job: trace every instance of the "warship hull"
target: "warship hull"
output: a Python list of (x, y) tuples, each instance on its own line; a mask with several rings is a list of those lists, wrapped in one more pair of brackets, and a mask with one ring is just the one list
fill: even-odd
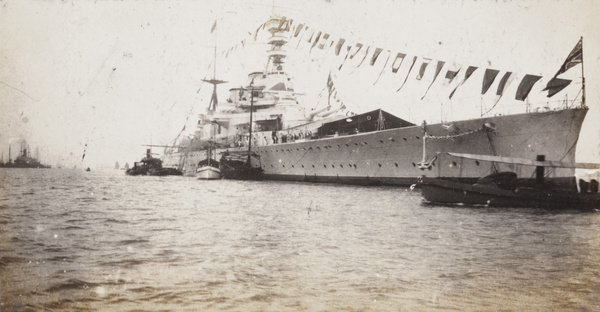
[[(545, 155), (547, 160), (575, 162), (575, 153), (581, 127), (587, 112), (587, 107), (540, 112), (490, 117), (427, 125), (411, 126), (356, 134), (335, 136), (275, 144), (253, 144), (252, 151), (259, 156), (252, 160), (252, 167), (263, 169), (263, 179), (295, 181), (343, 183), (365, 185), (377, 184), (394, 185), (410, 185), (416, 183), (419, 176), (460, 178), (471, 179), (487, 175), (495, 171), (513, 171), (520, 178), (531, 178), (535, 173), (531, 167), (513, 164), (504, 164), (453, 157), (443, 153), (454, 152), (535, 159), (537, 155)], [(195, 176), (197, 163), (206, 157), (206, 151), (165, 154), (165, 163), (179, 167), (187, 176)], [(574, 168), (555, 168), (547, 172), (547, 178), (574, 182)], [(244, 148), (217, 149), (217, 155), (226, 152), (243, 152)]]

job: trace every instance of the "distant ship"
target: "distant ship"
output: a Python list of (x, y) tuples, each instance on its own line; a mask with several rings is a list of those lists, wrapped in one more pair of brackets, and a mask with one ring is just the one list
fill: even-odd
[[(260, 168), (264, 179), (279, 180), (346, 183), (366, 185), (374, 184), (411, 185), (421, 176), (431, 177), (474, 178), (501, 171), (513, 171), (520, 177), (530, 177), (533, 173), (530, 168), (517, 165), (469, 159), (459, 159), (448, 156), (447, 152), (453, 152), (534, 159), (539, 155), (545, 155), (546, 159), (567, 162), (575, 162), (575, 153), (581, 127), (588, 110), (583, 96), (580, 105), (565, 108), (508, 115), (492, 116), (434, 124), (421, 123), (416, 124), (377, 108), (358, 115), (336, 115), (334, 111), (308, 111), (299, 103), (291, 81), (283, 67), (287, 52), (284, 47), (290, 39), (288, 21), (283, 17), (273, 16), (263, 26), (270, 34), (268, 55), (264, 71), (250, 73), (245, 86), (229, 89), (229, 97), (224, 103), (217, 100), (217, 85), (225, 82), (217, 79), (203, 80), (213, 85), (213, 94), (206, 114), (200, 114), (194, 134), (179, 140), (171, 147), (166, 149), (162, 160), (165, 166), (180, 169), (185, 176), (195, 176), (199, 163), (206, 159), (209, 145), (214, 147), (218, 155), (230, 157), (237, 154), (242, 158), (251, 153), (256, 157), (248, 158), (253, 168)], [(569, 182), (574, 181), (574, 168), (554, 168), (546, 173), (546, 177)], [(326, 87), (331, 98), (332, 84), (330, 79)], [(254, 116), (253, 123), (249, 123), (251, 109)], [(217, 124), (216, 135), (211, 129)]]
[(51, 166), (49, 165), (42, 164), (36, 157), (32, 157), (29, 153), (29, 151), (26, 145), (21, 144), (20, 152), (16, 159), (12, 160), (11, 155), (11, 149), (9, 144), (9, 161), (6, 163), (0, 163), (0, 167), (7, 168), (51, 168)]

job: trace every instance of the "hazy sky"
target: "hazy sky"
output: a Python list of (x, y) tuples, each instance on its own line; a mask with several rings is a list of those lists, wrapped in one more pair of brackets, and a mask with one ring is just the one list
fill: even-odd
[[(384, 49), (382, 54), (399, 52), (452, 62), (552, 77), (579, 39), (583, 35), (587, 103), (590, 108), (578, 148), (580, 161), (600, 161), (600, 21), (600, 3), (596, 1), (323, 1), (125, 1), (0, 1), (0, 145), (6, 162), (9, 142), (13, 143), (13, 158), (23, 138), (53, 166), (58, 162), (71, 166), (113, 165), (115, 161), (132, 163), (144, 154), (143, 144), (170, 144), (191, 114), (188, 124), (194, 124), (197, 115), (208, 106), (210, 86), (202, 85), (201, 79), (211, 75), (214, 38), (210, 31), (213, 21), (218, 20), (218, 52), (238, 44), (238, 49), (225, 58), (220, 55), (217, 68), (219, 78), (230, 81), (221, 91), (239, 86), (247, 73), (263, 69), (263, 59), (256, 56), (267, 47), (251, 41), (257, 27), (266, 20), (275, 5), (275, 12), (338, 37)], [(383, 65), (373, 67), (351, 72), (350, 66), (335, 75), (339, 82), (340, 98), (357, 113), (381, 107), (399, 116), (418, 123), (424, 118), (440, 118), (439, 101), (435, 100), (439, 88), (423, 100), (407, 101), (407, 95), (395, 92), (403, 79), (385, 72), (377, 83), (373, 85)], [(314, 107), (332, 64), (337, 62), (324, 52), (308, 54), (306, 43), (287, 48), (301, 57), (290, 59), (288, 71), (296, 80), (296, 90), (306, 93), (307, 108)], [(446, 117), (478, 117), (467, 112), (479, 113), (480, 97), (475, 93), (469, 95), (465, 92), (444, 113)], [(543, 85), (538, 83), (530, 96), (532, 100), (547, 101), (540, 91)], [(481, 82), (474, 75), (464, 89), (480, 88)], [(582, 70), (573, 67), (565, 77), (576, 78)], [(502, 98), (509, 105), (517, 104), (509, 95)], [(577, 90), (558, 98), (576, 97)], [(239, 48), (239, 41), (248, 40), (245, 49)], [(85, 149), (86, 159), (80, 161)]]

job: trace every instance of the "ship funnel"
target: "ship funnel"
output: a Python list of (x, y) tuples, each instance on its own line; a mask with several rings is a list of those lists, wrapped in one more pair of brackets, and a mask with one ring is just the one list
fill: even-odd
[[(536, 182), (540, 184), (544, 182), (544, 167), (542, 166), (536, 166)], [(537, 155), (536, 160), (539, 161), (545, 161), (545, 155)]]

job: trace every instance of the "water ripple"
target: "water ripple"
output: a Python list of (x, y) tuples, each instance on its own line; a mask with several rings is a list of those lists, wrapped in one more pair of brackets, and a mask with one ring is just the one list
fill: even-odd
[(181, 177), (128, 177), (121, 172), (58, 170), (35, 171), (11, 170), (1, 177), (5, 186), (0, 202), (0, 276), (3, 308), (26, 311), (265, 311), (376, 311), (399, 310), (417, 311), (478, 310), (598, 310), (600, 289), (600, 214), (563, 211), (422, 205), (419, 194), (399, 188), (277, 182), (203, 181)]

